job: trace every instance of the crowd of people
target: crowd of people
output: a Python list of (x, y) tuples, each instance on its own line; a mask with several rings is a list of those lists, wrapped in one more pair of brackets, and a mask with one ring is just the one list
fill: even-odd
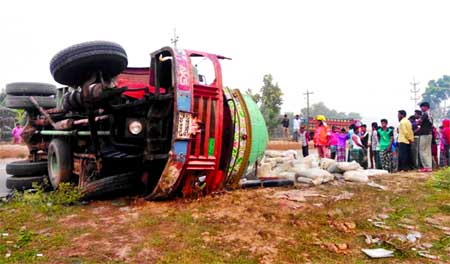
[[(430, 172), (435, 168), (449, 166), (450, 134), (450, 120), (445, 119), (438, 130), (434, 127), (429, 102), (424, 102), (420, 104), (420, 110), (416, 110), (414, 114), (408, 117), (406, 111), (398, 110), (399, 127), (395, 128), (389, 125), (387, 119), (381, 119), (380, 124), (372, 122), (370, 132), (366, 125), (356, 121), (348, 127), (327, 126), (326, 117), (322, 115), (315, 116), (317, 124), (314, 130), (314, 135), (312, 139), (317, 150), (319, 157), (335, 159), (340, 162), (347, 161), (356, 161), (364, 168), (374, 168), (387, 170), (391, 172), (398, 171), (407, 171), (417, 169), (421, 172)], [(303, 157), (308, 155), (309, 134), (304, 127), (300, 125), (298, 114), (294, 120), (294, 133), (293, 140), (301, 142)], [(286, 115), (282, 122), (286, 136), (288, 132), (289, 121)]]

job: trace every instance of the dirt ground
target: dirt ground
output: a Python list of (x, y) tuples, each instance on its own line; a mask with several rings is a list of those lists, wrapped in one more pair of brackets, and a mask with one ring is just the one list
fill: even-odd
[[(39, 207), (16, 203), (6, 203), (0, 205), (0, 263), (7, 263), (450, 263), (450, 191), (435, 187), (434, 179), (439, 175), (450, 178), (450, 170), (443, 174), (401, 173), (377, 177), (374, 181), (385, 189), (372, 187), (362, 183), (338, 182), (314, 187), (298, 186), (290, 188), (269, 188), (231, 191), (191, 200), (177, 199), (171, 201), (149, 202), (139, 198), (131, 197), (114, 200), (92, 202), (86, 205), (55, 207), (47, 202)], [(394, 250), (394, 257), (376, 260), (370, 259), (360, 249), (379, 247)], [(413, 232), (420, 232), (420, 237), (416, 242), (405, 241), (407, 235)], [(426, 251), (432, 259), (420, 256), (418, 251)]]
[(28, 154), (28, 149), (26, 145), (14, 145), (9, 143), (1, 142), (0, 143), (0, 159), (11, 158), (25, 158)]

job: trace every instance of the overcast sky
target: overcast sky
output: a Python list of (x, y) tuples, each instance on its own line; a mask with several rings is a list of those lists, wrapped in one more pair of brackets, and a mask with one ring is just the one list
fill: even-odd
[(361, 113), (367, 122), (384, 117), (394, 122), (397, 110), (404, 109), (410, 113), (414, 108), (410, 92), (413, 75), (423, 91), (428, 81), (450, 73), (449, 1), (365, 1), (361, 0), (349, 1), (324, 0), (302, 1), (123, 1), (55, 1), (42, 0), (38, 1), (0, 1), (0, 88), (9, 82), (24, 81), (53, 82), (49, 69), (49, 61), (54, 54), (69, 45), (90, 40), (109, 40), (122, 44), (128, 53), (130, 66), (149, 66), (149, 52), (170, 44), (173, 28), (177, 29), (180, 47), (225, 55), (234, 59), (223, 64), (224, 84), (244, 90), (250, 88), (256, 91), (260, 89), (264, 73), (271, 73), (284, 92), (283, 111), (297, 112), (307, 104), (303, 94), (308, 88), (315, 93), (311, 97), (311, 103), (322, 101), (330, 107), (340, 111)]

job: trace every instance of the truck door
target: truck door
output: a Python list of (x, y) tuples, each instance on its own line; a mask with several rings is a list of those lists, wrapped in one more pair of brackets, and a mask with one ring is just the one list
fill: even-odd
[[(196, 171), (197, 175), (204, 174), (206, 186), (205, 193), (211, 192), (217, 189), (221, 184), (223, 180), (223, 171), (219, 169), (220, 156), (222, 147), (222, 142), (221, 138), (223, 127), (223, 97), (221, 69), (217, 57), (213, 55), (199, 52), (188, 51), (192, 63), (194, 79), (193, 88), (194, 101), (193, 108), (194, 115), (199, 119), (200, 132), (195, 135), (191, 141), (189, 155), (186, 168), (188, 173)], [(205, 76), (201, 70), (200, 66), (210, 64), (210, 74)], [(202, 65), (195, 64), (197, 62), (201, 63)]]

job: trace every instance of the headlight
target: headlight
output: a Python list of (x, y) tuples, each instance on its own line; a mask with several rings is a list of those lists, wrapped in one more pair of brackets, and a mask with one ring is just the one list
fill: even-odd
[(137, 135), (141, 133), (143, 129), (143, 126), (141, 122), (137, 121), (133, 121), (129, 124), (128, 128), (130, 133), (134, 135)]

